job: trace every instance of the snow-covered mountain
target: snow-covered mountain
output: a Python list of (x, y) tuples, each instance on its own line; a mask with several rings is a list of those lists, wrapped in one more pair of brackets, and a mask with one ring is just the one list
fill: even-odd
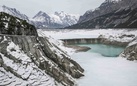
[(24, 14), (23, 14), (19, 11), (14, 8), (6, 7), (8, 6), (2, 5), (4, 6), (0, 6), (0, 12), (4, 12), (9, 14), (13, 16), (15, 16), (19, 18), (27, 21), (28, 22), (29, 22), (29, 18)]
[(94, 10), (90, 10), (86, 11), (84, 15), (82, 16), (80, 16), (78, 23), (80, 23), (88, 21), (92, 19), (100, 16), (103, 15), (113, 12), (117, 10), (131, 8), (133, 9), (137, 7), (136, 3), (137, 5), (137, 0), (105, 0), (99, 7)]
[(68, 28), (74, 28), (72, 29), (77, 28), (137, 28), (137, 0), (129, 0), (131, 1), (127, 0), (105, 0), (99, 7), (94, 10), (90, 10), (86, 12), (83, 16), (80, 16), (78, 23), (69, 27), (65, 27)]
[(99, 16), (102, 15), (109, 13), (119, 8), (119, 6), (116, 6), (117, 2), (118, 1), (112, 0), (107, 0), (103, 2), (99, 7), (94, 10), (90, 10), (86, 11), (84, 15), (82, 16), (80, 16), (80, 18), (78, 22), (79, 23), (84, 22)]
[(77, 23), (78, 19), (79, 19), (79, 15), (68, 14), (62, 11), (60, 12), (56, 12), (53, 14), (48, 14), (44, 12), (41, 11), (39, 12), (31, 19), (35, 24), (36, 27), (41, 28), (62, 28), (68, 26), (70, 26)]

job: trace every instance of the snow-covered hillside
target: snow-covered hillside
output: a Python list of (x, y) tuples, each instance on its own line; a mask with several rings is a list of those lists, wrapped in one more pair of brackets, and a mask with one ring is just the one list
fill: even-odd
[(21, 12), (15, 9), (16, 8), (11, 8), (4, 5), (2, 6), (0, 6), (0, 12), (4, 12), (9, 14), (13, 16), (15, 16), (19, 18), (27, 21), (28, 22), (29, 22), (29, 18), (24, 14), (20, 13)]
[(69, 14), (66, 13), (62, 11), (60, 12), (56, 12), (53, 14), (48, 14), (44, 12), (41, 11), (39, 12), (31, 19), (35, 24), (36, 27), (41, 28), (61, 28), (75, 24), (76, 24), (79, 18), (79, 15)]
[[(0, 67), (0, 86), (14, 86), (19, 85), (24, 86), (28, 85), (35, 86), (41, 86), (45, 85), (50, 86), (55, 86), (55, 82), (53, 78), (52, 78), (43, 71), (38, 68), (32, 61), (30, 57), (29, 59), (29, 55), (28, 57), (24, 52), (20, 50), (19, 46), (12, 42), (10, 42), (8, 47), (7, 45), (7, 50), (10, 55), (14, 57), (14, 60), (10, 58), (8, 57), (10, 56), (6, 56), (0, 52), (0, 65), (3, 65), (1, 66)], [(11, 51), (12, 48), (12, 50), (14, 49), (15, 51)], [(5, 37), (5, 41), (7, 40)], [(16, 58), (16, 62), (14, 62), (15, 60)], [(7, 66), (7, 70), (6, 68)], [(18, 62), (19, 61), (21, 62)], [(9, 71), (11, 72), (8, 72)]]

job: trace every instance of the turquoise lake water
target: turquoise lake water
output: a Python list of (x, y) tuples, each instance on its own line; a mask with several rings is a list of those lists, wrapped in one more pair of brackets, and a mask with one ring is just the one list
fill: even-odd
[(106, 57), (115, 57), (119, 56), (119, 55), (124, 49), (124, 47), (114, 46), (110, 45), (98, 44), (79, 44), (79, 46), (86, 46), (92, 48), (87, 52), (93, 52), (98, 53)]

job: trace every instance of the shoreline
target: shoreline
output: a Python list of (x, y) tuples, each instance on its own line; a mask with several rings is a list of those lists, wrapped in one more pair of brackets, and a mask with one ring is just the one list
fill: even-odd
[(72, 45), (64, 45), (65, 47), (72, 48), (76, 51), (74, 52), (85, 52), (91, 49), (92, 48), (84, 46)]

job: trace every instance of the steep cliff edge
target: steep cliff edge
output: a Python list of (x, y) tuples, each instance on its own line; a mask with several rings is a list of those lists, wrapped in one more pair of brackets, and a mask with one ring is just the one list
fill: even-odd
[[(57, 85), (56, 81), (61, 84), (67, 86), (72, 86), (76, 85), (74, 77), (75, 78), (79, 78), (84, 75), (83, 74), (84, 71), (78, 63), (70, 59), (70, 57), (53, 43), (49, 42), (49, 38), (45, 37), (38, 37), (35, 27), (27, 23), (22, 23), (22, 20), (12, 16), (5, 13), (0, 13), (2, 15), (0, 20), (2, 21), (1, 24), (4, 27), (0, 27), (1, 32), (0, 39), (0, 85), (10, 85), (8, 86), (15, 85), (33, 85), (52, 86)], [(14, 27), (10, 28), (9, 27), (10, 25)]]

